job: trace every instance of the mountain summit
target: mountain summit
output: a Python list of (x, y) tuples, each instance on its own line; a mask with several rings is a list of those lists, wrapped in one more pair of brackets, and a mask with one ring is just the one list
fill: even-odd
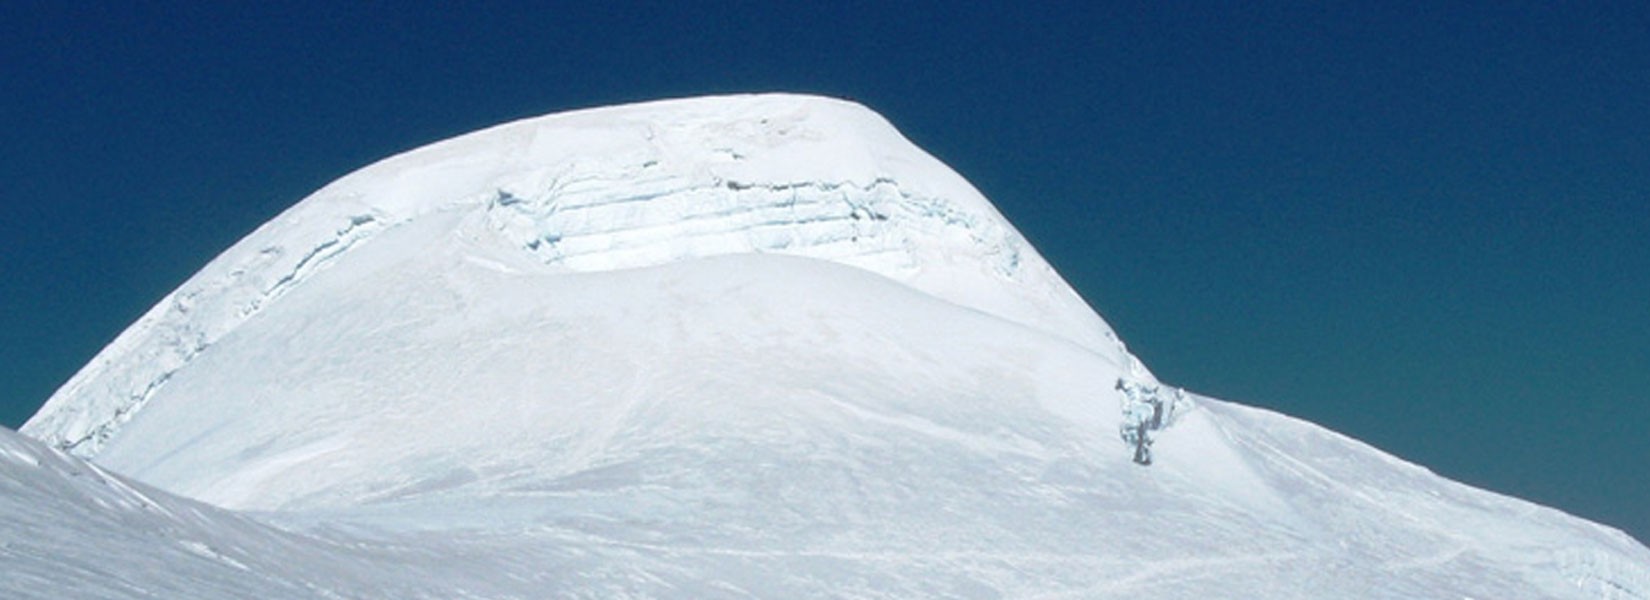
[(377, 239), (403, 237), (414, 228), (435, 239), (456, 235), (467, 243), (450, 251), (502, 269), (545, 273), (613, 271), (729, 254), (781, 254), (816, 258), (869, 270), (944, 300), (1063, 337), (1120, 362), (1128, 357), (1113, 333), (972, 185), (909, 142), (881, 117), (857, 104), (815, 97), (762, 95), (689, 99), (578, 111), (519, 121), (448, 140), (381, 161), (328, 185), (232, 247), (149, 312), (56, 393), (22, 431), (90, 458), (202, 352), (318, 273)]
[[(0, 582), (9, 598), (40, 593), (39, 581), (89, 597), (134, 595), (394, 597), (1321, 597), (1650, 598), (1650, 551), (1621, 533), (1545, 508), (1460, 485), (1306, 422), (1164, 387), (976, 189), (869, 110), (848, 102), (789, 94), (675, 100), (557, 114), (494, 127), (387, 159), (331, 183), (230, 248), (134, 324), (51, 398), (20, 435), (0, 436), (0, 482), (27, 491), (0, 498), (6, 567), (23, 576)], [(99, 546), (88, 530), (107, 523), (124, 534)], [(96, 585), (70, 586), (65, 572), (98, 573)], [(200, 583), (179, 589), (170, 569)]]

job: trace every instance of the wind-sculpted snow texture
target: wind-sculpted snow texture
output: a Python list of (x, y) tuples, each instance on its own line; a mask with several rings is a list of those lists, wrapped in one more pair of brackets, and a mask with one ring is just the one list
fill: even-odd
[(1152, 435), (1151, 466), (1138, 466), (1119, 434), (1125, 419), (1118, 381), (1157, 385), (1100, 320), (973, 189), (860, 106), (792, 95), (667, 102), (572, 113), (502, 126), (389, 159), (330, 185), (229, 250), (122, 336), (60, 392), (24, 430), (61, 449), (0, 431), (0, 597), (369, 597), (434, 598), (653, 597), (1650, 598), (1650, 552), (1623, 534), (1549, 509), (1462, 486), (1305, 422), (1204, 397), (1189, 397)]

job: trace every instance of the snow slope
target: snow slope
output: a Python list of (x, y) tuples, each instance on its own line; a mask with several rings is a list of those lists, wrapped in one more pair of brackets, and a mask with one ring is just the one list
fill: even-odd
[(180, 597), (1250, 597), (1650, 598), (1650, 552), (1623, 534), (1538, 506), (1462, 486), (1308, 423), (1199, 396), (1159, 434), (1152, 467), (1135, 466), (1119, 437), (1118, 378), (1155, 383), (1101, 322), (974, 189), (865, 109), (840, 101), (784, 95), (694, 99), (576, 112), (508, 124), (394, 157), (332, 183), (230, 249), (139, 321), (52, 398), (23, 431), (99, 465), (11, 434), (0, 435), (0, 540), (0, 583), (4, 597)]
[(358, 538), (339, 541), (322, 532), (299, 534), (280, 530), (258, 520), (169, 494), (130, 480), (8, 430), (0, 429), (0, 548), (0, 596), (16, 600), (54, 598), (300, 598), (389, 596), (402, 597), (438, 597), (433, 585), (398, 574), (412, 567), (463, 581), (464, 573), (455, 567), (443, 573), (442, 564), (401, 547)]

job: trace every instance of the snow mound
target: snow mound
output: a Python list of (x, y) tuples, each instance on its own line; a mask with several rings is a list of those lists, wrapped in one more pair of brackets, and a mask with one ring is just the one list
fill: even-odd
[(433, 235), (460, 234), (480, 245), (508, 251), (498, 264), (532, 263), (532, 270), (591, 272), (649, 266), (720, 254), (771, 253), (813, 257), (866, 269), (940, 298), (1057, 335), (1123, 362), (1128, 355), (1111, 330), (971, 185), (950, 169), (913, 145), (877, 114), (849, 102), (807, 96), (759, 95), (677, 100), (563, 113), (506, 124), (408, 152), (357, 171), (323, 188), (233, 246), (147, 313), (61, 388), (21, 430), (83, 456), (94, 456), (160, 389), (214, 344), (315, 276), (389, 231), (440, 218), (456, 227)]

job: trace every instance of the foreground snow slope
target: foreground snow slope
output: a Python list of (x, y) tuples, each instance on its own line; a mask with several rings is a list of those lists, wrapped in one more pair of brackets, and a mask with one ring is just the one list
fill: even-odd
[(495, 128), (390, 159), (330, 185), (225, 253), (133, 327), (53, 398), (24, 432), (97, 460), (100, 468), (16, 435), (0, 435), (0, 540), (28, 540), (0, 546), (0, 596), (171, 597), (1135, 597), (1650, 598), (1650, 551), (1620, 533), (1542, 507), (1461, 486), (1308, 423), (1199, 396), (1158, 436), (1155, 465), (1137, 467), (1119, 438), (1118, 378), (1153, 382), (1103, 324), (973, 189), (859, 106), (809, 97), (761, 96), (670, 102), (553, 116)]
[(171, 495), (110, 472), (5, 429), (0, 429), (0, 560), (0, 596), (12, 600), (71, 598), (272, 598), (463, 597), (462, 589), (487, 590), (483, 575), (458, 552), (434, 556), (415, 535), (392, 542), (333, 531), (289, 532), (261, 522), (258, 517), (242, 515)]

